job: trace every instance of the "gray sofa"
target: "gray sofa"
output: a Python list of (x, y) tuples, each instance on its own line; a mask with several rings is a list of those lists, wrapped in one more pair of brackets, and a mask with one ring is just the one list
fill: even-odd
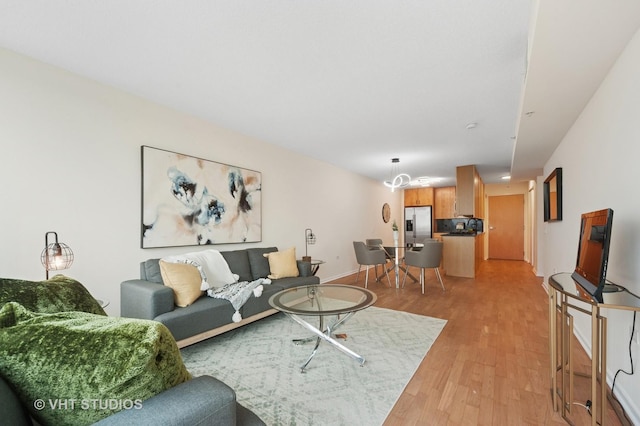
[[(141, 406), (117, 412), (99, 421), (99, 425), (238, 425), (254, 426), (265, 425), (254, 413), (237, 403), (234, 390), (222, 382), (210, 376), (200, 376), (183, 382), (142, 401)], [(0, 278), (0, 310), (7, 303), (14, 302), (33, 312), (48, 314), (73, 311), (104, 315), (104, 311), (83, 285), (74, 279), (58, 275), (49, 280), (36, 282), (17, 279)], [(9, 381), (11, 368), (0, 371), (0, 425), (29, 425), (38, 424), (30, 416), (37, 407), (36, 402), (25, 400), (24, 389), (17, 390), (15, 381)], [(74, 344), (74, 338), (81, 335), (69, 333), (61, 342), (63, 356), (54, 357), (50, 352), (45, 354), (46, 358), (44, 362), (35, 351), (24, 358), (29, 361), (28, 367), (40, 371), (37, 366), (49, 361), (64, 371), (64, 365), (60, 365), (60, 359), (67, 360), (69, 365), (75, 365), (80, 362), (70, 351)], [(6, 322), (0, 329), (0, 336), (5, 337), (3, 349), (10, 349), (13, 354), (27, 351), (31, 348), (27, 343), (22, 347), (14, 347), (6, 343), (14, 332), (9, 319), (5, 318)], [(144, 366), (132, 366), (134, 370), (143, 374)], [(50, 396), (42, 395), (42, 400), (48, 405)], [(36, 380), (37, 374), (32, 374), (32, 381)], [(94, 382), (95, 378), (83, 377)], [(80, 346), (85, 347), (86, 339)], [(42, 388), (46, 390), (46, 384), (42, 384)]]
[[(222, 382), (210, 376), (200, 376), (169, 389), (143, 402), (141, 409), (122, 410), (100, 421), (96, 425), (104, 426), (115, 425), (149, 426), (154, 425), (228, 425), (259, 426), (264, 424), (256, 415), (236, 402), (234, 391)], [(29, 414), (9, 384), (0, 377), (0, 423), (15, 426), (30, 426), (34, 424)]]
[[(250, 298), (240, 310), (243, 319), (239, 322), (233, 322), (232, 317), (235, 311), (229, 301), (203, 296), (187, 307), (176, 307), (173, 290), (163, 284), (159, 266), (159, 259), (150, 259), (140, 263), (140, 279), (128, 280), (121, 283), (121, 316), (126, 317), (156, 320), (162, 323), (170, 330), (180, 347), (184, 347), (263, 318), (277, 312), (268, 303), (270, 296), (283, 289), (304, 285), (320, 284), (319, 278), (312, 275), (310, 262), (297, 261), (299, 277), (274, 279), (270, 285), (264, 285), (263, 296)], [(269, 276), (269, 261), (262, 254), (277, 251), (275, 246), (265, 248), (252, 248), (221, 252), (232, 272), (239, 275), (239, 281), (251, 281)]]

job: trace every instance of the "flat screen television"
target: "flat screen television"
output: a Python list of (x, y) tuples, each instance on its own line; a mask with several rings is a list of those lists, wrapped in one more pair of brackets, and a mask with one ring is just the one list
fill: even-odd
[(603, 302), (602, 294), (605, 289), (607, 268), (612, 226), (613, 213), (613, 209), (605, 209), (581, 214), (581, 223), (577, 257), (575, 269), (571, 277), (588, 293), (597, 301), (601, 303)]

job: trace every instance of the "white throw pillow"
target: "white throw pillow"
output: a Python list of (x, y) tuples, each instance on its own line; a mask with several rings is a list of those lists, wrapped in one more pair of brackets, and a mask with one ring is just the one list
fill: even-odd
[(238, 275), (232, 273), (225, 259), (219, 251), (211, 249), (201, 251), (166, 257), (161, 260), (166, 262), (181, 263), (194, 263), (200, 266), (199, 270), (203, 279), (210, 287), (219, 288), (227, 284), (235, 283), (238, 279)]

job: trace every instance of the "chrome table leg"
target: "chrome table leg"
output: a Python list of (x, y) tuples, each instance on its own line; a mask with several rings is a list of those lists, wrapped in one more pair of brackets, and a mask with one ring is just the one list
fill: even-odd
[[(304, 372), (307, 366), (316, 353), (322, 339), (323, 340), (329, 343), (339, 350), (348, 355), (358, 362), (362, 367), (365, 362), (365, 358), (359, 355), (339, 342), (337, 340), (330, 336), (332, 329), (328, 326), (326, 333), (320, 330), (324, 329), (324, 316), (319, 316), (320, 320), (320, 328), (317, 328), (301, 318), (298, 315), (287, 313), (288, 316), (308, 330), (315, 334), (317, 337), (316, 344), (311, 354), (304, 364), (301, 367), (301, 372)], [(349, 313), (342, 318), (332, 326), (334, 330), (338, 326), (345, 322), (354, 313)]]

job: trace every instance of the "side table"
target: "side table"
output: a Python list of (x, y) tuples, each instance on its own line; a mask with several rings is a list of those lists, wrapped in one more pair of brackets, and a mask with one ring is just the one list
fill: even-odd
[[(314, 259), (312, 259), (309, 261), (311, 265), (311, 272), (314, 277), (319, 269), (320, 265), (326, 263), (324, 260)], [(298, 260), (302, 260), (304, 259), (300, 259)]]
[(110, 302), (111, 301), (99, 299), (96, 299), (96, 300), (103, 309), (109, 306)]
[[(591, 373), (589, 377), (591, 381), (591, 424), (603, 426), (605, 422), (606, 396), (607, 387), (606, 378), (607, 344), (607, 318), (602, 315), (601, 309), (611, 309), (640, 311), (640, 299), (621, 286), (613, 285), (603, 293), (603, 304), (597, 301), (571, 278), (571, 273), (559, 273), (549, 277), (549, 321), (550, 331), (549, 335), (551, 386), (551, 395), (555, 412), (561, 410), (562, 417), (570, 423), (569, 415), (573, 405), (573, 379), (575, 374), (571, 346), (571, 339), (574, 333), (574, 312), (591, 316)], [(558, 330), (560, 335), (558, 340)]]

